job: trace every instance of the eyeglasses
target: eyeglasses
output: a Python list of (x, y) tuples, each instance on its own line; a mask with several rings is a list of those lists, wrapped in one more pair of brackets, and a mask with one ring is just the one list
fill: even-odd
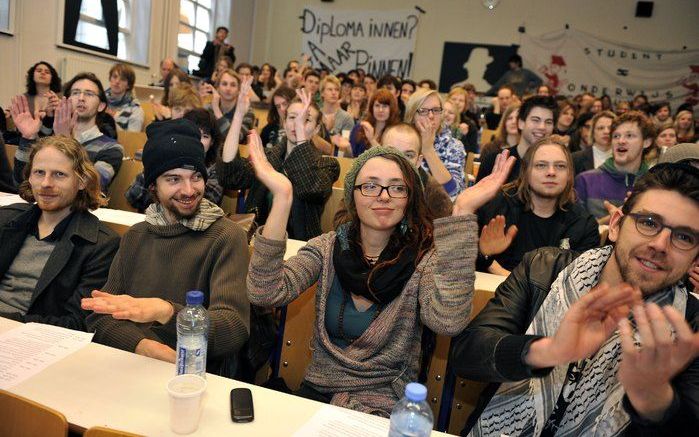
[(640, 234), (651, 237), (658, 235), (665, 227), (671, 231), (671, 244), (678, 249), (683, 250), (691, 250), (699, 244), (699, 234), (685, 227), (672, 227), (664, 224), (660, 218), (652, 214), (646, 214), (631, 213), (627, 214), (634, 220), (637, 229)]
[(380, 197), (385, 189), (390, 198), (408, 198), (408, 187), (404, 185), (394, 185), (384, 186), (374, 183), (369, 182), (354, 186), (355, 190), (359, 189), (362, 195), (366, 197)]
[(72, 89), (70, 92), (70, 96), (73, 97), (78, 97), (82, 95), (89, 98), (97, 97), (98, 95), (97, 93), (88, 90)]
[(443, 111), (443, 108), (439, 107), (435, 108), (421, 108), (416, 110), (417, 114), (421, 115), (422, 116), (427, 116), (430, 112), (434, 115), (441, 115)]

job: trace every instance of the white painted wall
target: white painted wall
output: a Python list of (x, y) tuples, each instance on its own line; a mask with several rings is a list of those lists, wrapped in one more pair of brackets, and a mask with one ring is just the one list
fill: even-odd
[(636, 0), (501, 0), (495, 10), (490, 11), (483, 7), (481, 0), (337, 0), (327, 3), (316, 0), (256, 0), (256, 9), (253, 60), (257, 64), (268, 60), (278, 67), (284, 67), (290, 58), (299, 56), (301, 45), (300, 16), (305, 6), (321, 6), (338, 10), (349, 9), (383, 10), (413, 8), (417, 4), (427, 12), (421, 16), (417, 37), (413, 79), (429, 78), (438, 80), (444, 42), (474, 42), (506, 45), (519, 44), (520, 38), (517, 28), (524, 25), (528, 33), (537, 35), (562, 28), (567, 23), (571, 26), (611, 40), (626, 42), (657, 49), (699, 48), (699, 2), (695, 0), (656, 0), (652, 18), (634, 18)]

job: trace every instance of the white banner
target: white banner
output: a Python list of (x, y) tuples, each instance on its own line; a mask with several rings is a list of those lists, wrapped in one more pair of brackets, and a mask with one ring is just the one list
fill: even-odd
[(357, 11), (333, 10), (316, 7), (309, 7), (304, 9), (300, 17), (302, 36), (302, 52), (310, 56), (312, 65), (316, 68), (326, 67), (332, 72), (346, 72), (353, 69), (361, 68), (378, 78), (386, 74), (390, 74), (400, 77), (409, 77), (411, 73), (418, 21), (418, 17), (415, 11), (405, 10), (383, 11)]
[(652, 101), (667, 100), (671, 102), (673, 111), (682, 103), (699, 104), (699, 50), (693, 49), (673, 51), (659, 51), (616, 42), (606, 41), (584, 32), (570, 29), (535, 37), (524, 34), (519, 51), (526, 67), (532, 70), (560, 94), (575, 95), (585, 92), (591, 92), (597, 96), (608, 94), (613, 101), (630, 100), (639, 93), (643, 93)]

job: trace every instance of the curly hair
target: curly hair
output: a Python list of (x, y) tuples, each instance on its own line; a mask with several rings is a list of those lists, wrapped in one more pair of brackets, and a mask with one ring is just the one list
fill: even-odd
[(21, 198), (30, 203), (35, 202), (35, 198), (29, 182), (32, 167), (37, 153), (46, 148), (53, 147), (67, 157), (73, 164), (73, 170), (80, 181), (85, 184), (85, 188), (78, 191), (71, 208), (76, 211), (86, 211), (96, 209), (107, 204), (108, 199), (102, 196), (99, 175), (83, 146), (73, 138), (64, 136), (51, 136), (39, 139), (34, 145), (30, 154), (29, 161), (24, 170), (24, 180), (19, 187), (19, 194)]
[(56, 70), (52, 65), (47, 62), (43, 61), (39, 61), (28, 69), (26, 76), (26, 91), (28, 95), (33, 96), (37, 95), (36, 83), (34, 79), (34, 72), (36, 68), (40, 65), (46, 66), (49, 70), (51, 74), (51, 81), (49, 85), (49, 89), (55, 93), (60, 93), (62, 86), (62, 82)]

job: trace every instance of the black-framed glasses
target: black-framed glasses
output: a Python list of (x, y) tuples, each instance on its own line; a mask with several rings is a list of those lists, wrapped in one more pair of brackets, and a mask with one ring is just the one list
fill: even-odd
[(408, 187), (404, 185), (394, 185), (384, 186), (370, 182), (369, 182), (353, 186), (355, 190), (359, 189), (362, 195), (366, 197), (380, 197), (385, 189), (390, 198), (408, 198)]
[(443, 111), (443, 108), (439, 107), (435, 108), (421, 108), (416, 110), (417, 114), (422, 115), (420, 116), (425, 116), (429, 115), (430, 112), (435, 115), (441, 115)]
[(672, 227), (664, 224), (661, 218), (653, 214), (648, 214), (631, 213), (627, 214), (634, 220), (637, 229), (639, 233), (645, 236), (652, 237), (658, 235), (665, 227), (671, 231), (671, 236), (670, 241), (673, 246), (681, 250), (693, 250), (699, 243), (699, 234), (691, 229), (684, 227)]

